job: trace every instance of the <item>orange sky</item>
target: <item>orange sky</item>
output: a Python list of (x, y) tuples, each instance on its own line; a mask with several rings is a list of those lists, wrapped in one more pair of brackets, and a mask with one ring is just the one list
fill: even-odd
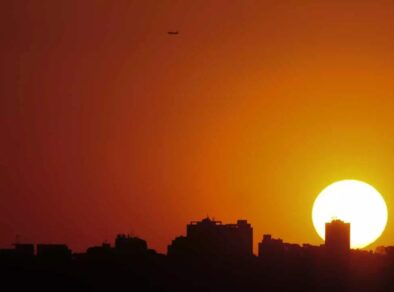
[[(383, 236), (373, 245), (394, 245), (394, 227), (392, 223), (394, 180), (394, 4), (390, 1), (155, 1), (92, 1), (66, 0), (16, 1), (0, 3), (0, 246), (9, 245), (18, 233), (22, 241), (47, 242), (67, 242), (76, 251), (112, 238), (119, 232), (130, 232), (148, 240), (150, 246), (162, 251), (175, 236), (183, 234), (187, 223), (209, 215), (228, 223), (244, 217), (253, 224), (255, 243), (267, 232), (290, 242), (322, 244), (313, 228), (311, 217), (312, 204), (319, 191), (335, 180), (350, 178), (365, 180), (382, 192), (389, 208), (389, 222)], [(167, 35), (168, 30), (179, 30), (179, 36)]]

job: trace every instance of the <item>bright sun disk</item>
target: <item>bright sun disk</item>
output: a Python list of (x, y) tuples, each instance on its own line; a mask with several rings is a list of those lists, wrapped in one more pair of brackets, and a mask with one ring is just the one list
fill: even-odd
[(312, 213), (313, 224), (319, 236), (323, 239), (325, 238), (325, 223), (330, 222), (334, 219), (338, 219), (350, 223), (351, 229), (350, 243), (352, 248), (362, 248), (374, 242), (381, 235), (385, 228), (388, 217), (387, 206), (382, 196), (375, 188), (368, 184), (357, 180), (343, 180), (334, 183), (323, 189), (314, 202)]

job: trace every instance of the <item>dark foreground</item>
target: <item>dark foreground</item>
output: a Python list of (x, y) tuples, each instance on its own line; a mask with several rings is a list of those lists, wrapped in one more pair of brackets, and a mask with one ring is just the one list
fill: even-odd
[(150, 251), (146, 253), (130, 255), (111, 253), (88, 254), (76, 255), (69, 259), (62, 258), (12, 257), (1, 257), (0, 262), (1, 282), (3, 287), (9, 287), (6, 291), (73, 291), (77, 290), (90, 291), (114, 291), (118, 290), (129, 291), (394, 291), (394, 260), (389, 256), (372, 254), (364, 252), (352, 252), (348, 257), (338, 258), (331, 258), (327, 256), (306, 255), (286, 258), (270, 258), (252, 257), (235, 260), (230, 258), (200, 257), (170, 257)]

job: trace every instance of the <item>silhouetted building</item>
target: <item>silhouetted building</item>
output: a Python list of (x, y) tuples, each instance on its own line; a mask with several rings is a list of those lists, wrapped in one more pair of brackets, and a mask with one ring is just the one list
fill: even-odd
[(283, 240), (281, 239), (273, 239), (271, 235), (272, 234), (265, 234), (263, 235), (263, 239), (258, 245), (258, 255), (259, 257), (272, 258), (278, 258), (283, 256), (284, 252), (284, 247)]
[(5, 258), (19, 260), (30, 259), (34, 257), (35, 256), (34, 251), (34, 244), (22, 244), (16, 243), (18, 244), (13, 244), (14, 248), (4, 249), (0, 249), (0, 256), (1, 258)]
[(298, 244), (288, 243), (284, 243), (282, 239), (275, 239), (269, 234), (265, 234), (262, 241), (258, 245), (258, 253), (259, 257), (269, 261), (280, 261), (286, 257), (292, 259), (299, 258), (303, 256), (304, 248)]
[(250, 224), (245, 220), (238, 220), (236, 224), (224, 224), (220, 221), (211, 220), (210, 218), (206, 218), (201, 221), (193, 221), (187, 225), (187, 233), (186, 237), (177, 237), (168, 248), (168, 254), (177, 256), (188, 255), (222, 256), (243, 257), (252, 256), (253, 252), (253, 230)]
[(0, 257), (4, 257), (8, 256), (7, 257), (14, 254), (14, 249), (7, 248), (3, 248), (1, 249), (0, 250)]
[(346, 223), (340, 220), (334, 220), (331, 222), (325, 224), (325, 247), (328, 253), (334, 255), (339, 255), (348, 254), (350, 247), (350, 223)]
[(378, 254), (383, 255), (390, 259), (390, 260), (394, 262), (394, 246), (380, 246), (376, 248), (375, 253)]
[(137, 237), (130, 236), (130, 235), (121, 234), (116, 237), (115, 242), (115, 250), (119, 253), (131, 255), (143, 254), (147, 252), (148, 250), (146, 241)]
[(71, 260), (72, 254), (71, 250), (69, 249), (67, 245), (63, 244), (38, 244), (37, 247), (37, 257), (41, 259), (48, 260), (52, 260), (56, 261), (61, 260)]
[(383, 256), (387, 255), (386, 247), (384, 246), (379, 246), (375, 248), (375, 254), (381, 255), (385, 255)]
[(172, 256), (180, 257), (182, 258), (195, 254), (196, 252), (192, 242), (186, 237), (184, 236), (178, 236), (180, 237), (176, 237), (168, 247), (167, 250), (167, 255)]
[(284, 247), (285, 255), (288, 257), (295, 258), (300, 257), (304, 255), (304, 247), (302, 247), (298, 244), (294, 243), (284, 243)]
[(317, 246), (306, 244), (301, 245), (293, 243), (286, 243), (281, 239), (275, 239), (269, 234), (265, 234), (262, 241), (258, 245), (258, 254), (259, 258), (268, 263), (273, 264), (280, 265), (305, 261), (315, 261), (321, 258), (324, 253), (324, 248), (321, 246)]
[(321, 259), (324, 253), (324, 245), (317, 246), (309, 244), (303, 244), (302, 247), (302, 252), (304, 256), (311, 258), (317, 258)]
[(23, 244), (18, 243), (14, 244), (15, 249), (14, 249), (16, 254), (26, 256), (33, 257), (34, 255), (34, 244)]
[(386, 256), (387, 255), (390, 257), (394, 259), (394, 246), (389, 246), (385, 247)]
[(100, 246), (97, 246), (89, 247), (86, 252), (86, 256), (91, 259), (100, 259), (98, 260), (105, 259), (110, 259), (113, 254), (113, 249), (109, 243), (104, 243)]

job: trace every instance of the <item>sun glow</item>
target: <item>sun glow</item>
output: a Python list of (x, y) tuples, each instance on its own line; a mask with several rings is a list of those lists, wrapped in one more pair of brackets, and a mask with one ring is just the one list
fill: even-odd
[(343, 180), (334, 183), (323, 189), (314, 202), (312, 213), (313, 224), (319, 236), (323, 239), (325, 238), (325, 222), (331, 222), (334, 218), (347, 222), (351, 224), (351, 248), (363, 248), (370, 244), (380, 237), (386, 226), (388, 215), (386, 203), (381, 195), (375, 188), (368, 184), (357, 180)]

